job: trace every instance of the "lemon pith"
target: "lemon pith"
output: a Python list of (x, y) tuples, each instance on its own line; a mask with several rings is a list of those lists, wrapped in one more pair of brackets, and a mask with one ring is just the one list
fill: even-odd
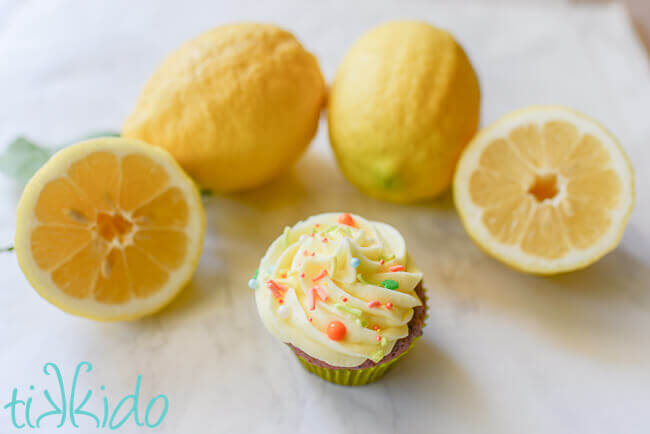
[(198, 189), (168, 153), (137, 140), (118, 138), (99, 138), (73, 145), (55, 154), (34, 176), (26, 186), (18, 206), (15, 245), (18, 261), (27, 279), (40, 295), (64, 311), (97, 320), (115, 320), (134, 319), (161, 309), (179, 292), (191, 277), (200, 257), (205, 227), (205, 218)]
[(619, 244), (634, 203), (633, 172), (627, 156), (614, 137), (598, 123), (573, 110), (556, 106), (534, 106), (510, 113), (480, 132), (471, 142), (461, 156), (454, 179), (454, 200), (467, 234), (487, 253), (519, 270), (540, 274), (552, 274), (582, 268), (596, 261)]

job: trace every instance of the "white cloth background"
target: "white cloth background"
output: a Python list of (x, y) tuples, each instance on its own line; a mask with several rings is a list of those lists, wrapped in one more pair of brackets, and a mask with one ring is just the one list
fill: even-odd
[[(324, 120), (310, 149), (295, 168), (275, 182), (253, 193), (207, 199), (208, 229), (203, 259), (192, 283), (171, 306), (158, 315), (134, 323), (98, 324), (64, 314), (38, 297), (21, 274), (13, 254), (0, 254), (0, 403), (8, 402), (12, 388), (53, 384), (41, 372), (44, 362), (56, 361), (68, 382), (78, 361), (89, 360), (96, 368), (81, 384), (96, 391), (105, 384), (112, 404), (132, 390), (138, 373), (143, 375), (143, 396), (166, 393), (172, 406), (158, 433), (264, 433), (268, 432), (335, 433), (647, 433), (650, 423), (650, 87), (648, 60), (621, 6), (573, 7), (558, 5), (444, 3), (374, 0), (336, 2), (276, 1), (9, 1), (0, 5), (0, 149), (19, 133), (53, 146), (95, 130), (117, 129), (131, 108), (142, 85), (166, 53), (202, 31), (233, 20), (264, 20), (288, 27), (318, 58), (329, 82), (348, 46), (367, 29), (391, 18), (418, 18), (450, 30), (464, 46), (478, 73), (482, 89), (482, 125), (486, 125), (512, 109), (532, 104), (565, 104), (599, 119), (620, 138), (636, 169), (637, 204), (620, 248), (589, 269), (553, 278), (527, 276), (511, 270), (480, 252), (465, 235), (449, 197), (418, 205), (400, 206), (365, 198), (343, 179), (331, 157)], [(424, 337), (408, 357), (378, 384), (350, 389), (333, 386), (305, 373), (286, 348), (271, 339), (259, 320), (246, 282), (269, 243), (284, 227), (313, 213), (345, 210), (393, 224), (403, 232), (413, 256), (423, 270), (431, 307)], [(14, 211), (21, 189), (8, 180), (0, 177), (0, 244), (11, 243), (15, 224)], [(0, 433), (9, 431), (8, 412), (0, 410)], [(40, 432), (80, 432), (68, 426), (55, 431), (50, 424)], [(119, 432), (140, 432), (130, 423)], [(93, 400), (88, 407), (97, 411), (102, 402)]]

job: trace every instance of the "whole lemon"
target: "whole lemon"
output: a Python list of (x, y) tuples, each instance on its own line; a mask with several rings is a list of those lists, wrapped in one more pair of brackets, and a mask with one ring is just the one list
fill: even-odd
[(223, 26), (207, 32), (186, 43), (167, 57), (145, 86), (134, 110), (124, 123), (123, 136), (136, 138), (166, 149), (201, 186), (219, 192), (229, 192), (256, 187), (275, 177), (297, 160), (315, 134), (326, 93), (325, 83), (317, 61), (313, 55), (306, 51), (291, 33), (272, 25), (253, 23), (243, 23)]
[(473, 136), (478, 126), (480, 106), (480, 90), (476, 75), (464, 51), (449, 33), (422, 22), (400, 21), (381, 25), (362, 36), (347, 53), (337, 73), (330, 92), (328, 115), (330, 141), (341, 168), (348, 179), (364, 192), (377, 198), (400, 202), (408, 202), (435, 196), (447, 189), (451, 181), (455, 165), (463, 148)]

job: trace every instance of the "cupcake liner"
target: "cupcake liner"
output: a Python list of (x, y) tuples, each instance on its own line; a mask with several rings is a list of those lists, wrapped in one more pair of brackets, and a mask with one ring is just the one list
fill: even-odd
[(393, 365), (410, 351), (420, 337), (418, 335), (411, 343), (409, 347), (398, 356), (388, 361), (371, 367), (360, 369), (331, 369), (314, 365), (309, 362), (300, 356), (296, 356), (304, 368), (308, 371), (327, 381), (340, 385), (349, 386), (359, 386), (368, 384), (378, 380), (393, 367)]

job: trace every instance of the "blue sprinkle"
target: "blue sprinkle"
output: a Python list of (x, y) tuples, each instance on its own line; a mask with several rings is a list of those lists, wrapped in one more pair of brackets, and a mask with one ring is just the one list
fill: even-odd
[(248, 284), (249, 288), (254, 290), (257, 289), (258, 285), (258, 283), (256, 279), (250, 279), (248, 282)]
[(354, 268), (356, 268), (360, 266), (360, 260), (357, 258), (351, 258), (350, 263), (350, 265)]

